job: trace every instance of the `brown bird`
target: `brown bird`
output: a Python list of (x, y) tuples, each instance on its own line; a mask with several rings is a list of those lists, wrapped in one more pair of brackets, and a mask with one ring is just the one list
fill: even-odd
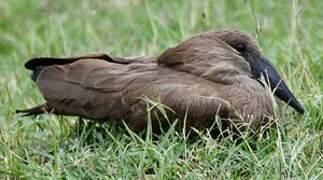
[[(16, 110), (27, 115), (35, 115), (49, 112), (54, 114), (82, 116), (92, 120), (125, 122), (133, 131), (143, 131), (147, 125), (147, 99), (157, 100), (166, 106), (166, 110), (170, 117), (182, 119), (186, 118), (186, 127), (201, 129), (209, 127), (214, 123), (216, 114), (224, 125), (235, 125), (237, 128), (246, 124), (253, 129), (257, 130), (262, 125), (268, 122), (268, 118), (274, 115), (273, 102), (270, 90), (274, 91), (274, 95), (291, 106), (299, 113), (304, 114), (304, 108), (294, 96), (269, 61), (263, 56), (257, 43), (252, 37), (243, 32), (235, 30), (219, 30), (203, 33), (185, 40), (177, 46), (166, 50), (158, 57), (120, 58), (111, 57), (105, 54), (93, 54), (84, 56), (67, 58), (37, 58), (29, 60), (25, 65), (26, 68), (33, 71), (32, 77), (46, 101), (45, 104), (26, 110)], [(154, 131), (167, 122), (159, 122), (156, 118), (152, 118), (152, 126)], [(156, 112), (158, 108), (150, 108)]]

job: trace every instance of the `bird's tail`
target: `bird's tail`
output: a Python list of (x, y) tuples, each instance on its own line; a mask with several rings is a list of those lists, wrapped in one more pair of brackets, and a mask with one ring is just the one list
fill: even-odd
[(54, 109), (49, 106), (46, 103), (29, 109), (21, 110), (16, 110), (16, 113), (23, 113), (23, 116), (27, 116), (36, 115), (43, 114), (47, 112), (52, 112)]

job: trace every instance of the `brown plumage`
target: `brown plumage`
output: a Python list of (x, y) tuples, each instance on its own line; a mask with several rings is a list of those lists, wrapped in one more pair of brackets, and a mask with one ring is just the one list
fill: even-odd
[[(172, 110), (166, 110), (170, 117), (182, 119), (187, 115), (187, 127), (206, 128), (213, 124), (216, 114), (221, 118), (223, 124), (240, 126), (245, 123), (256, 130), (263, 124), (267, 122), (268, 116), (274, 115), (272, 98), (270, 92), (265, 88), (268, 86), (275, 91), (275, 95), (290, 105), (300, 113), (304, 113), (304, 109), (289, 90), (270, 63), (263, 57), (256, 42), (248, 34), (235, 30), (219, 30), (200, 34), (188, 39), (173, 48), (168, 49), (158, 57), (120, 58), (113, 58), (104, 54), (96, 54), (70, 58), (37, 58), (26, 62), (25, 67), (33, 71), (32, 76), (47, 103), (38, 107), (17, 112), (24, 112), (28, 115), (50, 112), (56, 114), (82, 116), (93, 120), (106, 121), (111, 120), (120, 122), (124, 121), (132, 130), (139, 131), (145, 129), (147, 122), (147, 98), (159, 101)], [(160, 125), (155, 117), (152, 120), (153, 130), (157, 130)], [(265, 84), (259, 81), (262, 74), (266, 77)]]

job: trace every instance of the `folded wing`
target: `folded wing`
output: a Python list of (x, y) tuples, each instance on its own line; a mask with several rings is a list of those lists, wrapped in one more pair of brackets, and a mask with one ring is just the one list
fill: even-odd
[(38, 66), (29, 64), (28, 67), (35, 69), (42, 67), (36, 79), (37, 84), (46, 101), (46, 107), (56, 114), (73, 115), (83, 116), (95, 120), (105, 120), (109, 119), (113, 120), (124, 119), (131, 128), (137, 130), (145, 129), (146, 124), (147, 108), (145, 99), (147, 98), (159, 101), (174, 111), (176, 116), (184, 117), (187, 112), (191, 126), (202, 126), (213, 122), (216, 113), (225, 118), (228, 114), (230, 104), (218, 97), (218, 93), (211, 82), (184, 72), (178, 72), (166, 67), (161, 67), (151, 63), (144, 63), (140, 62), (125, 64), (108, 61), (102, 58), (86, 57), (87, 58), (69, 59), (65, 59), (65, 63), (47, 63), (33, 60)]

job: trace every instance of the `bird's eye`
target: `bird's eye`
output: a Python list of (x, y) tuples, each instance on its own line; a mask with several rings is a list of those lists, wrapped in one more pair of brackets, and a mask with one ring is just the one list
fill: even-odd
[(238, 52), (242, 52), (246, 50), (246, 46), (243, 44), (240, 43), (236, 45), (235, 48)]

